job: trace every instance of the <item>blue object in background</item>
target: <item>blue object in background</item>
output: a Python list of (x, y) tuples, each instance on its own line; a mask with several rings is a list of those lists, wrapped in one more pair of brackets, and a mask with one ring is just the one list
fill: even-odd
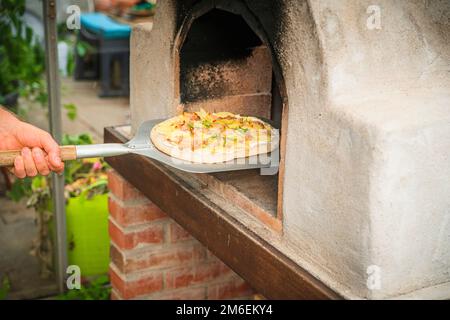
[(131, 27), (128, 25), (119, 23), (104, 14), (95, 12), (96, 13), (86, 13), (82, 14), (80, 19), (81, 23), (81, 26), (87, 29), (92, 32), (101, 36), (105, 39), (118, 39), (129, 38), (131, 31)]

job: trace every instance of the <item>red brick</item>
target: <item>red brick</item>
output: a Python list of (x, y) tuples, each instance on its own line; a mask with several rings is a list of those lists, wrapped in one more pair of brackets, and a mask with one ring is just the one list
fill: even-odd
[(122, 298), (118, 292), (114, 289), (112, 289), (111, 292), (110, 296), (110, 300), (122, 300)]
[(108, 170), (108, 186), (110, 191), (118, 198), (123, 201), (143, 199), (146, 199), (145, 196), (119, 174), (113, 170)]
[(110, 268), (110, 278), (113, 289), (124, 299), (129, 299), (148, 294), (161, 290), (162, 290), (163, 286), (163, 277), (161, 272), (146, 273), (129, 275), (122, 275), (115, 271), (113, 265)]
[(193, 237), (183, 228), (178, 224), (175, 222), (174, 222), (170, 224), (170, 241), (173, 242), (184, 241), (193, 239)]
[(111, 215), (119, 225), (124, 226), (130, 226), (144, 223), (160, 219), (167, 218), (167, 216), (161, 209), (151, 202), (147, 201), (144, 203), (132, 205), (126, 203), (123, 205), (114, 199), (110, 197), (108, 202), (109, 206), (109, 211)]
[(232, 271), (221, 262), (210, 262), (208, 263), (202, 263), (194, 267), (178, 268), (180, 269), (172, 270), (168, 271), (165, 276), (165, 288), (179, 288), (202, 283), (206, 283), (217, 279), (231, 272)]
[(251, 288), (229, 268), (214, 255), (192, 237), (187, 231), (174, 221), (117, 173), (113, 171), (109, 173), (109, 185), (111, 192), (111, 196), (109, 200), (109, 209), (111, 214), (109, 222), (109, 232), (112, 243), (110, 252), (111, 256), (110, 277), (112, 286), (111, 299), (115, 300), (136, 298), (153, 299), (225, 299), (249, 297), (253, 294)]
[(223, 299), (242, 298), (251, 296), (254, 293), (251, 287), (242, 279), (237, 276), (232, 278), (228, 281), (222, 283), (209, 285), (207, 291), (207, 299), (218, 300)]
[(165, 277), (165, 288), (167, 289), (185, 287), (190, 285), (194, 283), (195, 272), (193, 267), (187, 268), (178, 271), (172, 270), (167, 273)]
[(126, 259), (124, 255), (121, 250), (122, 249), (117, 248), (114, 244), (111, 244), (110, 247), (110, 261), (116, 266), (119, 271), (124, 273), (127, 271), (125, 267), (126, 261)]
[(199, 244), (189, 244), (184, 246), (167, 246), (163, 248), (159, 248), (154, 250), (148, 250), (143, 253), (139, 252), (135, 253), (123, 252), (112, 244), (110, 253), (113, 263), (117, 266), (120, 271), (125, 273), (152, 268), (167, 268), (192, 264), (204, 260), (205, 256), (205, 248)]
[(221, 261), (219, 260), (218, 260), (214, 262), (206, 263), (202, 264), (197, 267), (195, 280), (198, 281), (207, 281), (211, 279), (214, 279), (220, 276), (226, 275), (232, 273), (232, 270)]
[(133, 249), (139, 245), (146, 244), (151, 244), (162, 243), (164, 240), (164, 229), (162, 224), (151, 224), (143, 225), (138, 228), (129, 228), (121, 229), (113, 222), (113, 218), (110, 217), (109, 224), (109, 232), (110, 238), (114, 243), (117, 246), (122, 249)]

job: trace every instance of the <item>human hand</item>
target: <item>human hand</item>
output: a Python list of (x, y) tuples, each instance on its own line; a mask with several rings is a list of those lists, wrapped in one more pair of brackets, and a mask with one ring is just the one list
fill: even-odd
[(49, 133), (27, 123), (20, 121), (8, 112), (0, 108), (0, 150), (8, 150), (21, 149), (21, 155), (15, 158), (13, 172), (19, 179), (28, 176), (32, 177), (38, 174), (47, 175), (52, 171), (59, 173), (63, 172), (64, 168), (64, 164), (61, 160), (59, 146)]

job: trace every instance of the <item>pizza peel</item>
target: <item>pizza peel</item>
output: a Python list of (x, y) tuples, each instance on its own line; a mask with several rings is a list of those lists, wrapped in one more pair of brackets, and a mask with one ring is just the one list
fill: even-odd
[[(76, 145), (60, 146), (62, 161), (86, 158), (107, 157), (124, 155), (129, 154), (135, 154), (147, 157), (158, 161), (164, 164), (186, 172), (197, 173), (208, 173), (254, 169), (262, 169), (261, 174), (276, 174), (279, 166), (279, 152), (278, 147), (269, 154), (250, 156), (252, 157), (242, 158), (220, 163), (209, 164), (195, 163), (174, 158), (160, 151), (155, 147), (150, 138), (150, 133), (153, 127), (166, 119), (144, 121), (139, 128), (135, 136), (129, 141), (123, 144), (117, 143), (112, 143), (85, 145)], [(21, 150), (15, 150), (11, 151), (0, 151), (0, 167), (7, 166), (12, 166), (16, 157), (21, 154)]]

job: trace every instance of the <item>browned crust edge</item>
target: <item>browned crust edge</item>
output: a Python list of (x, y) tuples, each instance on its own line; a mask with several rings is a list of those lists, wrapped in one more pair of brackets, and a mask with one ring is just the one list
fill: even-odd
[[(209, 153), (195, 153), (191, 150), (182, 150), (182, 152), (175, 146), (169, 147), (164, 143), (166, 136), (158, 132), (158, 127), (169, 122), (174, 121), (177, 117), (173, 117), (158, 124), (152, 128), (150, 135), (151, 141), (158, 150), (174, 158), (197, 163), (219, 163), (233, 160), (234, 159), (244, 158), (260, 154), (265, 154), (273, 151), (279, 144), (279, 133), (272, 128), (272, 135), (277, 138), (271, 142), (270, 147), (267, 151), (261, 151), (260, 148), (262, 144), (258, 144), (250, 148), (248, 154), (242, 157), (242, 150), (236, 149), (234, 152), (226, 154), (218, 152), (213, 155)], [(266, 124), (268, 124), (258, 118), (250, 117), (253, 119)], [(200, 156), (201, 161), (195, 160)]]

